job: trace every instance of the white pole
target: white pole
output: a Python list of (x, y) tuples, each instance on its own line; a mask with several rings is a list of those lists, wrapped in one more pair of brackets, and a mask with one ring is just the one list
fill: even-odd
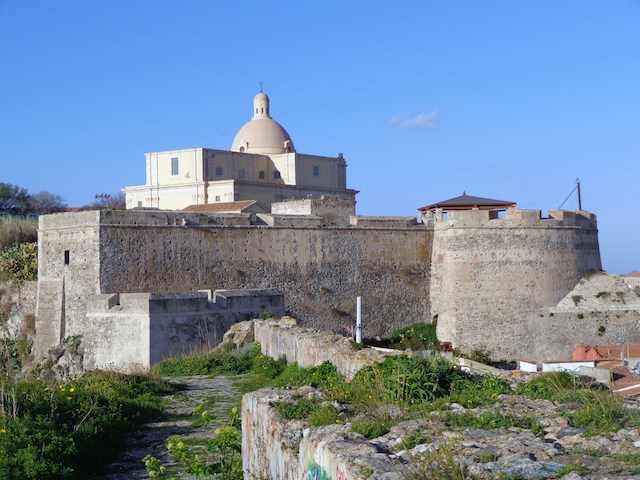
[(356, 314), (356, 335), (355, 339), (356, 343), (361, 343), (361, 297), (359, 296), (357, 297), (356, 306), (357, 311)]

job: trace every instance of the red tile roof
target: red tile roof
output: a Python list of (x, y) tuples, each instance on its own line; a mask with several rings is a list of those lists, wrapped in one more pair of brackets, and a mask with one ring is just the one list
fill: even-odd
[(628, 358), (640, 358), (640, 344), (610, 345), (592, 345), (578, 344), (572, 354), (572, 360), (586, 360), (609, 359), (619, 359), (623, 357)]
[(242, 212), (244, 210), (252, 206), (257, 205), (262, 206), (255, 200), (245, 200), (243, 201), (226, 202), (207, 204), (203, 204), (191, 205), (183, 209), (183, 211), (202, 212), (234, 213)]

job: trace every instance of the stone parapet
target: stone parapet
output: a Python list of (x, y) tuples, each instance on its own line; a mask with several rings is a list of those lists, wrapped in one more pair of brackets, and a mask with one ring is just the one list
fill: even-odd
[(366, 440), (362, 435), (349, 432), (346, 425), (331, 425), (315, 428), (308, 428), (300, 421), (287, 421), (281, 418), (273, 406), (275, 402), (294, 400), (294, 396), (313, 396), (317, 394), (312, 388), (304, 387), (296, 391), (273, 389), (266, 389), (246, 394), (242, 402), (242, 450), (244, 479), (265, 478), (284, 480), (314, 479), (361, 480), (368, 478), (375, 480), (401, 480), (403, 476), (400, 458), (386, 452), (384, 448)]
[(347, 338), (312, 329), (297, 326), (295, 320), (287, 316), (280, 320), (253, 320), (255, 341), (260, 343), (263, 354), (275, 358), (285, 357), (288, 363), (296, 362), (302, 367), (311, 367), (319, 365), (326, 361), (332, 363), (345, 378), (352, 379), (361, 368), (383, 360), (386, 355), (402, 353), (397, 351), (382, 353), (370, 348), (354, 350), (352, 341)]
[(313, 215), (287, 215), (267, 214), (259, 213), (255, 215), (267, 225), (274, 227), (291, 227), (300, 228), (319, 227), (323, 225), (323, 220), (321, 217)]
[(371, 216), (356, 216), (352, 215), (350, 218), (350, 225), (355, 227), (366, 228), (409, 228), (418, 225), (417, 219), (414, 217), (405, 217)]

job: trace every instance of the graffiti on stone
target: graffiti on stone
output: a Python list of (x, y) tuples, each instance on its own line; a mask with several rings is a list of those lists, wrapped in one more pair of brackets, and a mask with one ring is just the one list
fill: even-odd
[(324, 469), (320, 466), (309, 460), (307, 467), (307, 471), (306, 480), (331, 480), (331, 478)]

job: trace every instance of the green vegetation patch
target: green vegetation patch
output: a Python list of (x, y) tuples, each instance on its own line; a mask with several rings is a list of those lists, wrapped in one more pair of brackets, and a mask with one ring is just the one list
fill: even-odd
[(95, 372), (57, 384), (48, 384), (36, 378), (3, 384), (1, 389), (3, 410), (0, 414), (0, 478), (45, 479), (73, 479), (86, 478), (96, 470), (96, 466), (109, 460), (115, 451), (123, 447), (123, 435), (159, 412), (161, 407), (160, 397), (173, 391), (169, 384), (149, 377), (101, 372)]
[(605, 433), (614, 432), (624, 427), (635, 427), (640, 426), (640, 412), (627, 408), (621, 398), (597, 384), (587, 384), (573, 374), (566, 372), (554, 372), (540, 375), (532, 380), (521, 385), (516, 392), (534, 399), (541, 398), (563, 403), (573, 403), (576, 408), (563, 414), (568, 419), (571, 426), (587, 429), (587, 435), (591, 436)]
[(492, 429), (513, 427), (525, 429), (539, 430), (537, 419), (530, 416), (519, 416), (508, 414), (507, 415), (494, 412), (488, 412), (477, 415), (473, 412), (464, 412), (459, 414), (452, 412), (443, 412), (437, 415), (447, 426), (457, 428), (472, 428), (488, 430)]
[(7, 280), (11, 280), (19, 284), (25, 281), (37, 280), (37, 243), (32, 242), (30, 243), (20, 243), (7, 247), (0, 251), (0, 278)]
[(212, 352), (197, 354), (185, 357), (166, 359), (154, 367), (154, 371), (163, 376), (181, 376), (204, 375), (237, 374), (248, 373), (253, 366), (255, 358), (260, 354), (260, 345), (256, 343), (242, 347), (234, 351), (217, 350)]
[(351, 424), (350, 431), (361, 434), (368, 439), (372, 439), (377, 438), (389, 432), (391, 427), (396, 423), (390, 420), (384, 420), (373, 418), (361, 418), (354, 420)]
[(418, 323), (396, 330), (386, 337), (378, 341), (371, 339), (366, 339), (364, 343), (371, 345), (402, 350), (409, 349), (414, 351), (427, 350), (440, 350), (440, 343), (436, 335), (436, 325), (424, 323)]

